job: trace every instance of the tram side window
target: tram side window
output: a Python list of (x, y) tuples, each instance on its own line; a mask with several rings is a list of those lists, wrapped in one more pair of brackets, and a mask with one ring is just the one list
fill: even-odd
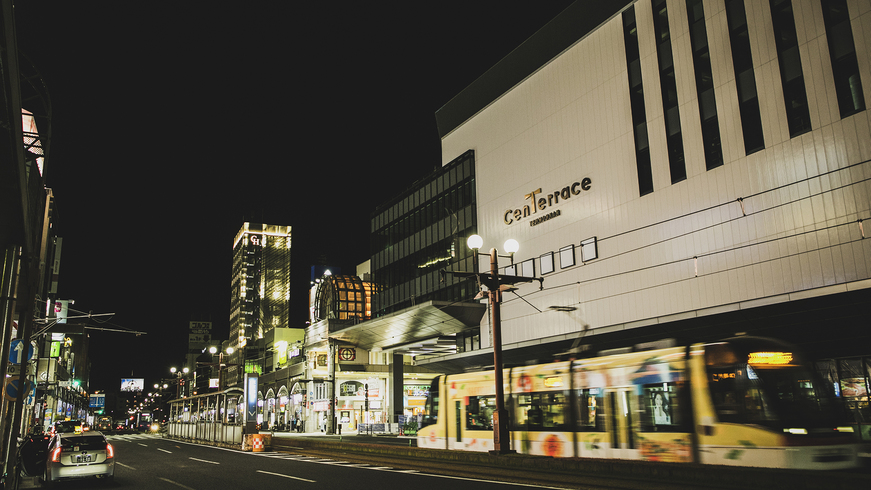
[(561, 392), (546, 392), (544, 393), (531, 393), (517, 395), (517, 416), (513, 421), (513, 430), (567, 430), (567, 413), (569, 405), (565, 394)]
[(678, 391), (675, 383), (658, 383), (654, 384), (643, 385), (641, 400), (644, 413), (641, 422), (642, 431), (676, 431), (681, 422)]
[(577, 390), (578, 404), (577, 404), (579, 412), (576, 417), (579, 431), (604, 431), (604, 407), (602, 389), (598, 388)]
[(470, 396), (467, 398), (466, 411), (466, 430), (484, 430), (493, 431), (493, 413), (496, 411), (495, 396)]

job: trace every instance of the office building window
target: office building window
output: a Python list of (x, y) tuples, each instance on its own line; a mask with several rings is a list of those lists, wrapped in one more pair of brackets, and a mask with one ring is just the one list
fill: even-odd
[(653, 0), (653, 17), (656, 40), (657, 55), (660, 77), (664, 118), (666, 132), (670, 174), (672, 184), (686, 179), (685, 159), (682, 139), (676, 81), (673, 59), (667, 8), (665, 0)]
[(687, 0), (687, 7), (695, 77), (700, 115), (702, 135), (707, 169), (709, 170), (723, 165), (723, 156), (719, 129), (712, 71), (703, 4), (702, 0)]
[(846, 117), (861, 111), (865, 109), (864, 95), (862, 89), (851, 25), (846, 2), (845, 0), (821, 0), (833, 72), (838, 103), (841, 117)]
[(761, 118), (748, 30), (745, 9), (743, 0), (726, 0), (725, 4), (726, 8), (734, 70), (738, 97), (740, 114), (746, 155), (765, 149)]
[(790, 136), (794, 137), (811, 130), (811, 125), (807, 98), (795, 26), (793, 10), (790, 0), (770, 0), (771, 12), (782, 82)]
[(653, 192), (653, 184), (644, 98), (635, 13), (634, 6), (629, 8), (622, 14), (624, 27), (624, 42), (626, 54), (630, 95), (630, 102), (635, 144), (637, 173), (638, 177), (639, 192), (640, 196)]

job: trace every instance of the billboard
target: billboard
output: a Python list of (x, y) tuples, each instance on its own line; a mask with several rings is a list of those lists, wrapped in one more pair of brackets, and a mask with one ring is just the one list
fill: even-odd
[(121, 378), (121, 392), (139, 392), (143, 391), (144, 385), (144, 378)]
[(191, 334), (210, 334), (212, 329), (212, 322), (189, 322), (189, 330)]
[(69, 312), (69, 304), (72, 302), (69, 300), (56, 300), (55, 303), (54, 312), (57, 319), (56, 323), (61, 324), (67, 323), (67, 319)]

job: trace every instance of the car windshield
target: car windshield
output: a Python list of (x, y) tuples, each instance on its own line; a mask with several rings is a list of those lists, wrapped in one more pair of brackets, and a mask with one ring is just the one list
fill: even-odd
[(106, 445), (107, 443), (104, 437), (99, 435), (80, 435), (82, 436), (65, 437), (61, 439), (61, 444), (62, 448), (67, 449), (73, 448), (73, 450), (93, 450), (106, 449)]

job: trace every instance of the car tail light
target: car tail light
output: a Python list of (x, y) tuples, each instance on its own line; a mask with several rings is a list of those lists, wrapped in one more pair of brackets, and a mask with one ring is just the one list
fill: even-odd
[(60, 456), (62, 448), (58, 447), (51, 451), (51, 456), (50, 458), (52, 462), (59, 462), (60, 460)]
[(107, 452), (107, 459), (113, 458), (114, 456), (114, 449), (112, 445), (108, 443), (107, 444), (106, 450)]

